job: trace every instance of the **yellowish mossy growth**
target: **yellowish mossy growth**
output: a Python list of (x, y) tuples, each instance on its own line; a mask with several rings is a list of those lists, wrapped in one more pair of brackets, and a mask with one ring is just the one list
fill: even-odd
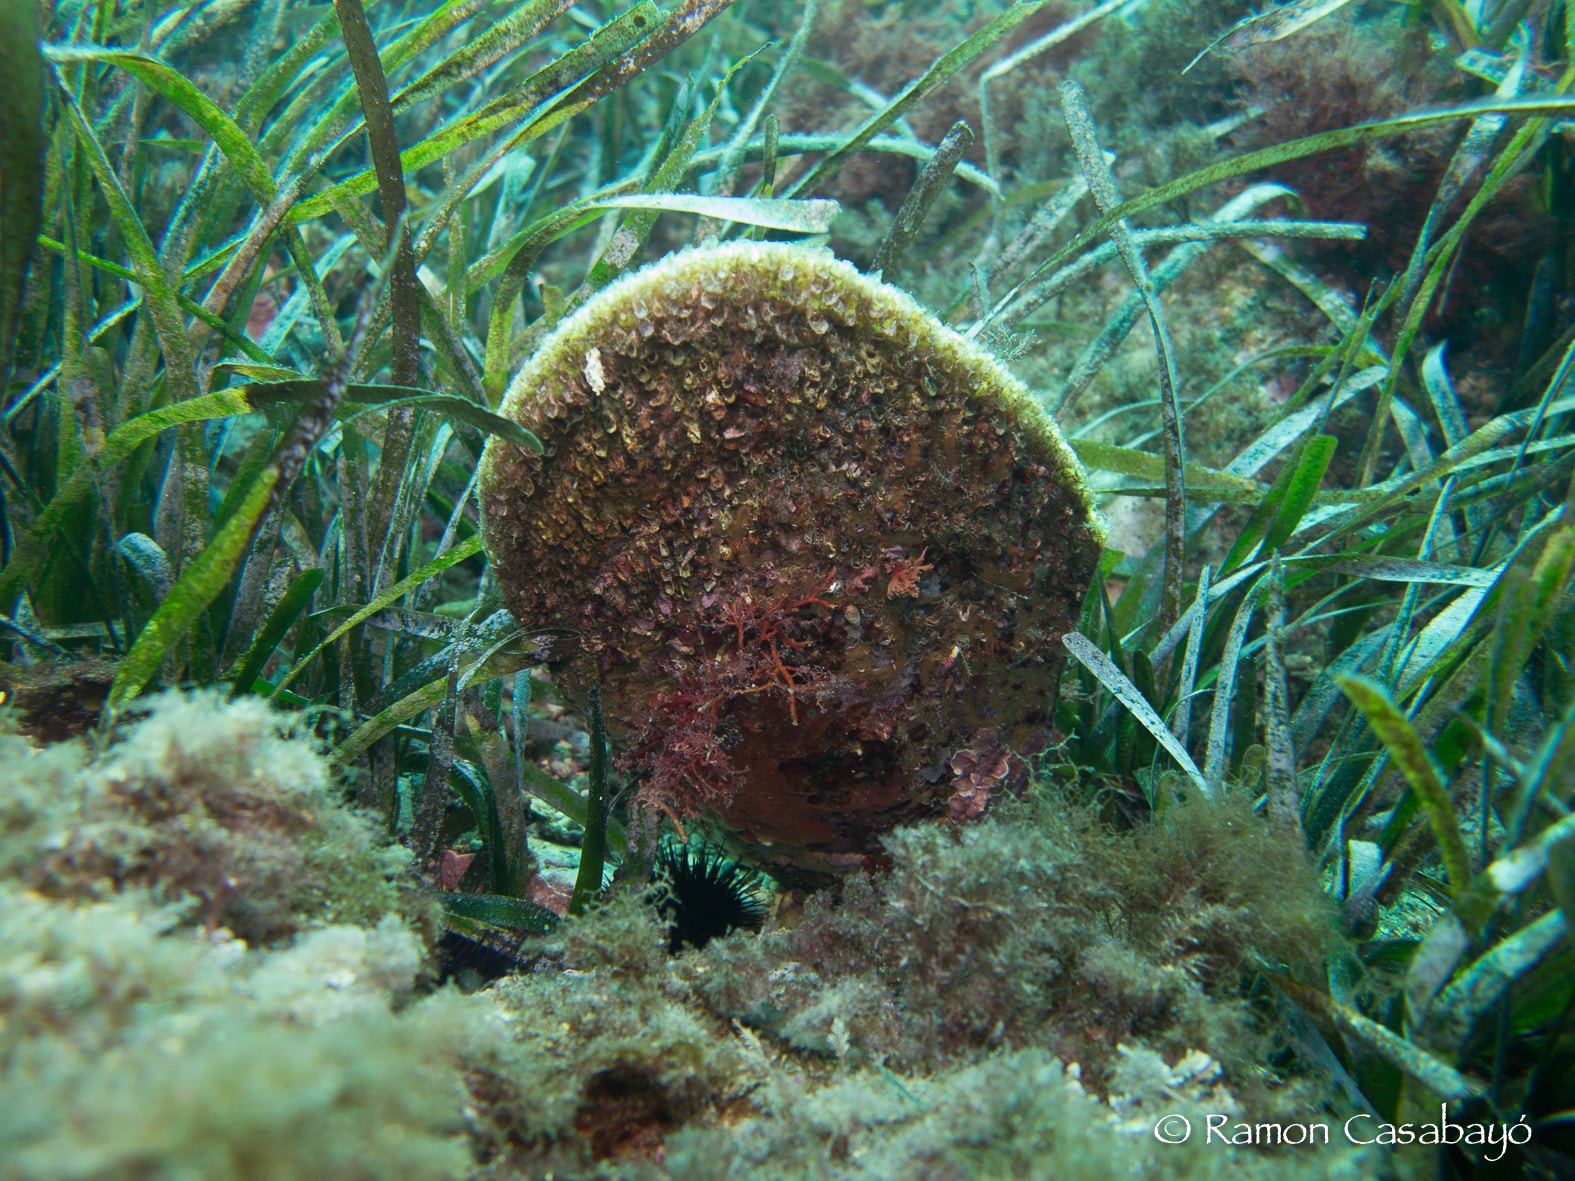
[(510, 608), (524, 624), (576, 630), (583, 650), (564, 678), (571, 689), (601, 683), (612, 720), (624, 722), (630, 762), (651, 768), (650, 792), (672, 811), (708, 811), (781, 862), (807, 869), (859, 864), (895, 823), (949, 811), (959, 819), (978, 815), (992, 793), (1023, 779), (1023, 756), (1044, 746), (1064, 654), (1057, 639), (1075, 624), (1104, 536), (1079, 464), (1049, 419), (997, 361), (941, 324), (905, 295), (821, 251), (780, 244), (740, 243), (679, 253), (613, 284), (560, 325), (512, 383), (503, 410), (542, 438), (545, 456), (494, 441), (484, 457), (480, 488), (487, 551)]
[(287, 950), (252, 949), (222, 930), (210, 936), (184, 927), (184, 915), (135, 890), (93, 902), (55, 900), (0, 880), (0, 1145), (0, 1177), (7, 1181), (200, 1177), (214, 1181), (315, 1176), (422, 1181), (466, 1176), (471, 1157), (463, 1133), (459, 1052), (496, 1035), (486, 1001), (446, 993), (391, 1011), (390, 1001), (409, 997), (422, 957), (422, 943), (392, 915), (371, 929), (336, 924), (304, 934)]
[(424, 1181), (468, 1176), (473, 1162), (464, 1120), (463, 1054), (496, 1041), (503, 1029), (490, 1002), (449, 993), (418, 997), (427, 947), (428, 905), (403, 885), (404, 859), (383, 850), (372, 827), (347, 809), (314, 740), (260, 701), (226, 702), (215, 694), (168, 695), (150, 702), (147, 716), (118, 730), (96, 757), (80, 740), (39, 749), (12, 732), (0, 736), (0, 1009), (0, 1181), (157, 1178), (250, 1179), (316, 1177)]
[(489, 992), (509, 1021), (512, 1035), (471, 1056), (472, 1092), (479, 1114), (480, 1146), (496, 1177), (585, 1176), (597, 1161), (657, 1156), (666, 1135), (691, 1122), (707, 1123), (749, 1094), (770, 1073), (758, 1047), (740, 1037), (729, 1021), (698, 1001), (691, 989), (671, 972), (665, 924), (640, 895), (626, 891), (565, 926), (561, 947), (567, 971), (510, 976), (496, 983)]
[[(1237, 1110), (1227, 1091), (1187, 1077), (1198, 1055), (1170, 1064), (1149, 1050), (1132, 1055), (1146, 1071), (1132, 1082), (1145, 1084), (1103, 1103), (1085, 1088), (1080, 1064), (1062, 1062), (1044, 1049), (1005, 1050), (958, 1068), (907, 1080), (876, 1068), (847, 1073), (817, 1090), (777, 1076), (753, 1094), (757, 1111), (726, 1128), (688, 1127), (668, 1139), (662, 1171), (630, 1172), (634, 1177), (721, 1181), (744, 1177), (766, 1181), (882, 1181), (887, 1178), (921, 1177), (935, 1181), (1022, 1178), (1095, 1181), (1131, 1176), (1163, 1181), (1368, 1181), (1385, 1176), (1380, 1158), (1339, 1145), (1275, 1157), (1204, 1142), (1209, 1116), (1233, 1118)], [(1164, 1143), (1153, 1134), (1154, 1125), (1165, 1117), (1185, 1119), (1200, 1132), (1183, 1143)]]
[(252, 698), (228, 702), (215, 693), (171, 694), (150, 701), (147, 717), (125, 728), (96, 758), (80, 740), (37, 750), (19, 733), (0, 733), (0, 764), (19, 770), (0, 798), (0, 875), (11, 874), (42, 893), (61, 898), (101, 897), (127, 887), (141, 887), (161, 901), (197, 900), (195, 919), (257, 945), (288, 937), (309, 924), (329, 922), (373, 923), (403, 907), (417, 914), (429, 908), (407, 896), (407, 851), (378, 837), (371, 823), (343, 808), (325, 756), (300, 734), (300, 720)]
[[(697, 988), (719, 1012), (756, 1024), (802, 1050), (825, 1049), (838, 1016), (871, 1057), (919, 1072), (987, 1047), (1041, 1044), (1081, 1062), (1097, 1079), (1109, 1068), (1118, 1045), (1139, 1039), (1174, 1056), (1199, 1048), (1226, 1064), (1235, 1086), (1251, 1086), (1259, 1063), (1271, 1052), (1241, 992), (1263, 958), (1314, 979), (1334, 933), (1333, 917), (1294, 837), (1251, 813), (1251, 800), (1236, 796), (1178, 804), (1139, 833), (1110, 831), (1092, 810), (1037, 786), (1020, 798), (1004, 802), (976, 825), (907, 825), (884, 837), (891, 870), (877, 877), (851, 876), (837, 890), (814, 895), (793, 929), (707, 947)], [(1233, 841), (1240, 855), (1221, 851)]]
[[(486, 1177), (592, 1176), (699, 1178), (1105, 1177), (1112, 1174), (1179, 1178), (1376, 1176), (1377, 1158), (1340, 1143), (1274, 1156), (1201, 1138), (1206, 1114), (1257, 1124), (1343, 1119), (1341, 1101), (1317, 1068), (1277, 1037), (1256, 976), (1265, 958), (1303, 979), (1317, 979), (1336, 926), (1295, 836), (1254, 815), (1246, 793), (1179, 803), (1141, 833), (1110, 831), (1092, 808), (1038, 785), (971, 825), (916, 824), (885, 834), (889, 872), (850, 875), (810, 899), (800, 915), (759, 936), (737, 932), (671, 958), (665, 925), (640, 893), (623, 892), (562, 927), (554, 955), (570, 972), (541, 971), (502, 980), (490, 990), (513, 1032), (469, 1059)], [(1194, 1119), (1200, 1141), (1188, 1148), (1156, 1141), (1153, 1126), (1166, 1113)], [(1241, 856), (1219, 856), (1225, 840), (1242, 844)]]

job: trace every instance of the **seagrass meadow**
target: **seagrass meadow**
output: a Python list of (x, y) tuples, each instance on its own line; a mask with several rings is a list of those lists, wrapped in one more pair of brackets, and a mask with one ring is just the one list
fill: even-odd
[(247, 1179), (1566, 1178), (1575, 1170), (1575, 30), (1566, 0), (800, 0), (194, 0), (0, 0), (0, 1181)]

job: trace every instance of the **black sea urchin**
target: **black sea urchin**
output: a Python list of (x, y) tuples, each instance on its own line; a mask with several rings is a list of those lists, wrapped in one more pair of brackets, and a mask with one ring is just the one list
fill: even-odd
[(767, 914), (758, 890), (760, 876), (754, 871), (729, 860), (710, 846), (666, 843), (658, 855), (653, 876), (667, 888), (658, 909), (670, 924), (669, 951), (676, 953), (686, 947), (698, 948), (737, 929), (760, 930)]

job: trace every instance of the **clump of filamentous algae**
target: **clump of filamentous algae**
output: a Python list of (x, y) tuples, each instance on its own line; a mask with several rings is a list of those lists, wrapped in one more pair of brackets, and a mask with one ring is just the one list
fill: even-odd
[(525, 624), (578, 630), (582, 653), (564, 675), (571, 692), (597, 682), (628, 731), (628, 761), (651, 768), (648, 795), (675, 814), (709, 813), (778, 862), (810, 870), (859, 864), (894, 824), (940, 813), (968, 819), (1023, 775), (1023, 758), (1044, 746), (1064, 655), (1058, 638), (1073, 627), (1099, 556), (1102, 532), (1078, 461), (1023, 386), (993, 360), (894, 289), (817, 249), (743, 242), (676, 254), (608, 287), (560, 325), (512, 382), (503, 411), (542, 438), (544, 456), (494, 440), (483, 462), (481, 497), (486, 546), (511, 610)]

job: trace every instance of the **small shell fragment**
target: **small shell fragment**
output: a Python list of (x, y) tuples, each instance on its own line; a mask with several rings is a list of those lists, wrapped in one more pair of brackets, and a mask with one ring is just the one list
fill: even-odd
[(587, 382), (596, 393), (600, 394), (605, 391), (606, 381), (602, 363), (600, 349), (595, 346), (586, 351), (583, 373)]

